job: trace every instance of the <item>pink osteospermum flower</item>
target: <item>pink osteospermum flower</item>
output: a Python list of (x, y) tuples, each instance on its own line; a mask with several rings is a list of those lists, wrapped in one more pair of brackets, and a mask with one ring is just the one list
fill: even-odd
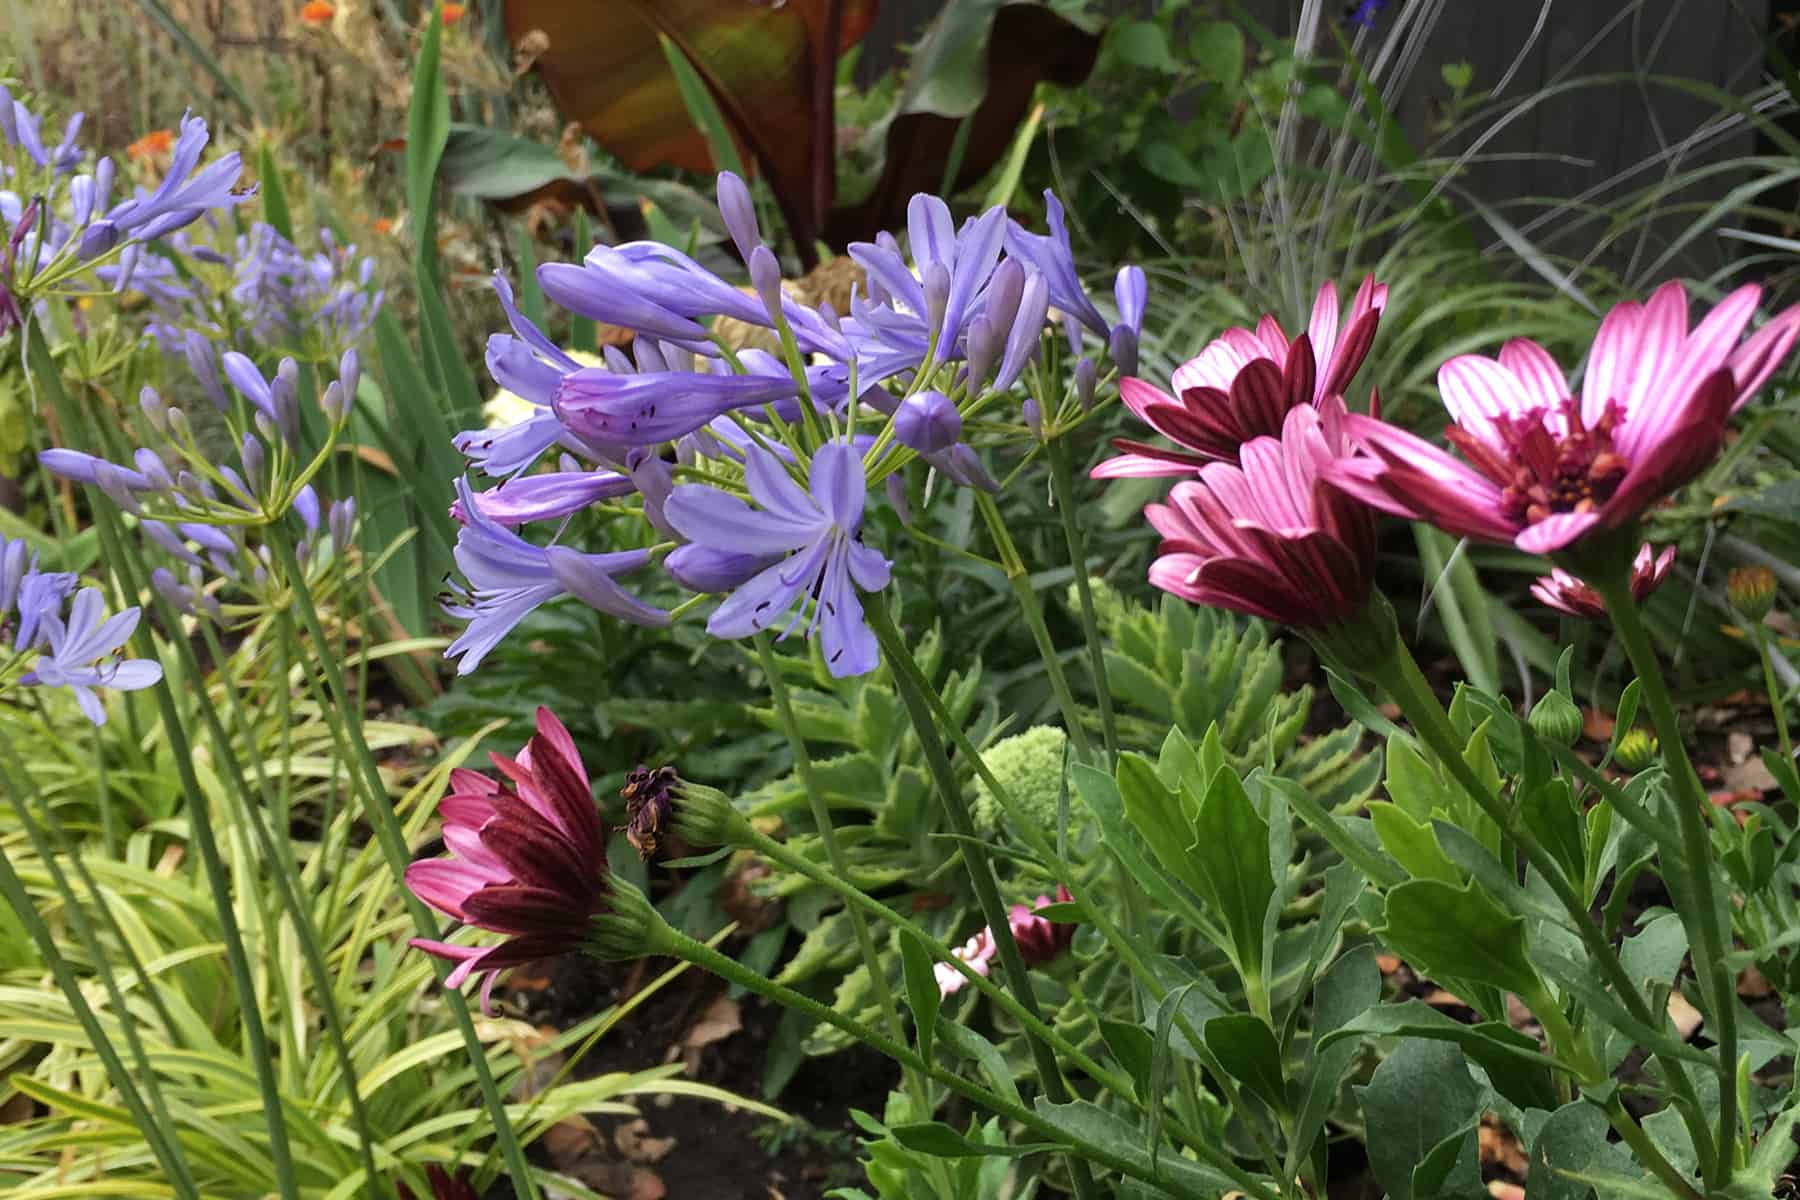
[[(1598, 592), (1582, 580), (1559, 568), (1554, 568), (1550, 575), (1537, 579), (1531, 586), (1532, 594), (1545, 605), (1572, 616), (1599, 619), (1607, 616), (1607, 610)], [(1633, 562), (1630, 583), (1633, 598), (1640, 603), (1656, 590), (1671, 567), (1676, 555), (1675, 546), (1666, 547), (1658, 556), (1646, 542), (1640, 549)]]
[(1055, 902), (1068, 903), (1074, 898), (1065, 886), (1059, 884), (1054, 902), (1050, 896), (1040, 894), (1032, 905), (1016, 904), (1009, 909), (1009, 926), (1026, 966), (1031, 967), (1048, 963), (1068, 949), (1072, 943), (1076, 930), (1076, 924), (1050, 921), (1034, 912)]
[[(984, 978), (989, 975), (997, 948), (989, 928), (985, 926), (963, 945), (952, 950), (953, 955)], [(934, 963), (934, 974), (942, 997), (947, 997), (960, 991), (968, 982), (967, 978), (949, 963)]]
[(1194, 603), (1220, 607), (1304, 629), (1332, 627), (1363, 614), (1373, 583), (1375, 532), (1373, 511), (1326, 481), (1327, 468), (1354, 453), (1345, 433), (1347, 414), (1340, 398), (1332, 397), (1318, 410), (1305, 406), (1288, 411), (1280, 438), (1258, 437), (1243, 446), (1241, 465), (1208, 464), (1197, 479), (1176, 484), (1164, 504), (1148, 505), (1145, 514), (1164, 539), (1149, 572), (1150, 583)]
[(1190, 475), (1210, 461), (1237, 462), (1241, 445), (1258, 436), (1279, 436), (1288, 410), (1303, 405), (1317, 406), (1345, 391), (1371, 347), (1389, 289), (1370, 277), (1364, 279), (1340, 328), (1336, 283), (1327, 280), (1316, 296), (1308, 331), (1290, 340), (1273, 316), (1265, 315), (1254, 331), (1239, 327), (1229, 329), (1173, 373), (1173, 397), (1139, 378), (1126, 378), (1120, 383), (1121, 400), (1137, 417), (1181, 447), (1175, 450), (1130, 439), (1114, 439), (1114, 447), (1126, 452), (1093, 468), (1094, 478)]
[(1453, 358), (1438, 371), (1440, 392), (1454, 424), (1446, 431), (1462, 460), (1409, 433), (1371, 418), (1351, 416), (1348, 430), (1371, 454), (1331, 468), (1333, 481), (1384, 511), (1425, 521), (1458, 536), (1514, 545), (1530, 553), (1549, 554), (1569, 547), (1590, 533), (1620, 528), (1706, 468), (1720, 450), (1729, 417), (1764, 384), (1800, 336), (1800, 306), (1789, 308), (1740, 343), (1761, 294), (1749, 284), (1726, 296), (1690, 333), (1686, 292), (1671, 281), (1644, 303), (1622, 302), (1606, 316), (1594, 341), (1580, 399), (1572, 397), (1559, 366), (1540, 345), (1525, 339), (1510, 340), (1495, 359), (1470, 354)]
[(438, 805), (449, 856), (412, 863), (405, 872), (406, 884), (421, 900), (460, 922), (507, 935), (506, 941), (490, 946), (467, 946), (416, 938), (410, 945), (458, 964), (446, 982), (458, 988), (473, 974), (486, 975), (481, 994), (486, 1009), (497, 971), (577, 949), (587, 936), (592, 918), (607, 909), (609, 886), (604, 833), (582, 761), (566, 728), (547, 708), (537, 710), (537, 731), (515, 760), (498, 754), (490, 755), (503, 780), (460, 768), (451, 773), (450, 789)]

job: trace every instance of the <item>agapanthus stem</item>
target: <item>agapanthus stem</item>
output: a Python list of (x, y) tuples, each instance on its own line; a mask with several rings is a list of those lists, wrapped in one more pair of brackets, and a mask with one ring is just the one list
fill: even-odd
[[(1552, 889), (1569, 918), (1571, 926), (1634, 1020), (1652, 1030), (1661, 1025), (1624, 969), (1616, 951), (1562, 871), (1540, 842), (1514, 819), (1514, 814), (1481, 782), (1462, 757), (1462, 747), (1448, 717), (1408, 650), (1396, 639), (1392, 656), (1384, 666), (1367, 671), (1368, 677), (1382, 686), (1461, 788), (1525, 854), (1530, 865)], [(1674, 1057), (1660, 1056), (1675, 1093), (1685, 1102), (1677, 1106), (1703, 1159), (1711, 1152), (1711, 1132), (1700, 1118), (1703, 1112), (1683, 1064)], [(1564, 1049), (1579, 1056), (1585, 1079), (1596, 1070), (1591, 1054), (1576, 1045)]]
[(1116, 764), (1118, 753), (1116, 723), (1104, 655), (1104, 645), (1095, 611), (1086, 563), (1085, 539), (1077, 516), (1069, 449), (1065, 438), (1055, 437), (1047, 443), (1053, 491), (1063, 526), (1077, 591), (1081, 618), (1086, 639), (1090, 666), (1109, 764)]
[[(237, 917), (232, 887), (215, 837), (207, 795), (199, 784), (189, 743), (166, 674), (152, 688), (187, 804), (193, 837), (218, 917), (230, 975), (241, 1011), (245, 1048), (256, 1072), (270, 1143), (270, 1152), (277, 1190), (284, 1200), (294, 1200), (298, 1191), (279, 1090), (256, 989)], [(67, 428), (75, 428), (80, 416), (66, 394), (39, 322), (33, 320), (27, 329), (26, 358), (29, 373)], [(103, 558), (116, 575), (124, 569), (120, 517), (107, 503), (95, 507), (95, 522), (106, 552)], [(141, 623), (132, 635), (141, 656), (155, 660), (158, 653), (151, 630)], [(137, 590), (126, 575), (118, 575), (121, 585), (133, 595)]]
[[(928, 1065), (909, 1047), (797, 991), (778, 984), (664, 924), (653, 931), (645, 950), (685, 960), (749, 991), (836, 1028), (996, 1115), (1021, 1125), (1039, 1138), (1069, 1146), (1071, 1165), (1092, 1161), (1141, 1181), (1170, 1196), (1199, 1198), (1196, 1193), (1159, 1177), (1139, 1163), (1116, 1154), (1105, 1147), (1070, 1134), (1020, 1104), (1009, 1101), (949, 1071)], [(1276, 1200), (1271, 1192), (1232, 1164), (1230, 1172), (1235, 1182), (1257, 1200)], [(1209, 1155), (1208, 1163), (1225, 1172), (1224, 1162), (1215, 1163)]]
[[(768, 634), (760, 632), (754, 639), (779, 722), (786, 735), (832, 873), (846, 881), (851, 877), (822, 787), (818, 784), (809, 752), (791, 705), (790, 697)], [(845, 910), (888, 1031), (897, 1040), (904, 1040), (904, 1029), (895, 997), (887, 979), (887, 965), (877, 951), (862, 910), (851, 905)], [(930, 1120), (934, 1109), (924, 1077), (909, 1067), (904, 1073), (908, 1091), (919, 1120)], [(934, 1182), (942, 1189), (951, 1186), (947, 1174), (937, 1170)]]
[(1085, 724), (1044, 619), (1042, 609), (1016, 546), (992, 497), (981, 489), (970, 489), (999, 550), (1004, 570), (1017, 599), (1023, 617), (1030, 630), (1063, 715), (1066, 731), (1079, 758), (1085, 762), (1093, 760), (1092, 746)]
[[(401, 826), (362, 729), (361, 716), (323, 628), (303, 568), (284, 529), (270, 525), (267, 540), (294, 596), (292, 606), (319, 651), (316, 658), (337, 709), (333, 715), (327, 705), (328, 720), (344, 724), (344, 738), (356, 757), (361, 774), (363, 806), (394, 879), (401, 880), (411, 858)], [(525, 1200), (535, 1200), (537, 1189), (486, 1058), (486, 1050), (474, 1026), (465, 998), (458, 990), (442, 986), (451, 969), (450, 963), (431, 955), (430, 960), (454, 1022), (465, 1043), (473, 1073), (510, 1178)], [(429, 909), (403, 885), (398, 889), (418, 934), (434, 941), (441, 933)]]
[[(1000, 898), (991, 863), (949, 760), (928, 703), (920, 692), (917, 667), (890, 615), (883, 594), (871, 593), (867, 610), (869, 621), (888, 661), (895, 666), (892, 675), (925, 755), (927, 764), (955, 831), (960, 835), (969, 875), (1007, 977), (1008, 985), (1022, 1006), (1041, 1021), (1033, 986), (1011, 930), (1007, 908)], [(1028, 1032), (1025, 1037), (1032, 1051), (1045, 1095), (1053, 1103), (1065, 1103), (1070, 1096), (1050, 1045)], [(1098, 1195), (1084, 1164), (1073, 1158), (1068, 1163), (1077, 1194), (1085, 1200)]]
[(1730, 946), (1718, 918), (1725, 902), (1711, 868), (1714, 856), (1706, 815), (1712, 807), (1685, 749), (1678, 717), (1656, 654), (1632, 597), (1628, 568), (1590, 572), (1587, 578), (1603, 598), (1616, 631), (1636, 671), (1673, 787), (1687, 876), (1686, 898), (1684, 922), (1700, 936), (1694, 959), (1696, 974), (1706, 981), (1712, 1010), (1708, 1015), (1719, 1058), (1718, 1138), (1707, 1182), (1721, 1188), (1735, 1168), (1738, 1141), (1737, 1086), (1738, 1046), (1735, 975), (1725, 959)]

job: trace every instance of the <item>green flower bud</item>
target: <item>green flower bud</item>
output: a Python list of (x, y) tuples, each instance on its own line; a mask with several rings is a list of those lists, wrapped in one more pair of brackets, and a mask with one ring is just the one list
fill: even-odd
[(676, 834), (693, 846), (749, 846), (756, 832), (747, 817), (737, 809), (729, 795), (717, 789), (678, 779), (674, 790), (673, 823)]
[(1660, 748), (1656, 737), (1645, 729), (1632, 729), (1619, 739), (1615, 753), (1615, 760), (1622, 769), (1635, 773), (1648, 769), (1659, 761)]
[(610, 881), (607, 909), (593, 917), (583, 950), (601, 961), (629, 961), (648, 956), (668, 953), (670, 928), (641, 890), (627, 881), (614, 876)]
[[(1016, 735), (999, 740), (982, 753), (983, 761), (1025, 817), (1044, 829), (1055, 830), (1059, 819), (1061, 794), (1066, 774), (1066, 733), (1054, 726), (1036, 726)], [(978, 828), (984, 833), (993, 833), (1006, 815), (984, 779), (976, 777), (974, 813)], [(1076, 823), (1080, 817), (1079, 802), (1071, 795), (1071, 823)]]
[(1573, 746), (1581, 737), (1584, 723), (1581, 712), (1565, 694), (1552, 689), (1533, 707), (1528, 719), (1533, 730), (1548, 741), (1565, 746)]
[(1729, 601), (1735, 609), (1751, 622), (1762, 622), (1774, 605), (1777, 583), (1773, 571), (1765, 566), (1735, 567), (1728, 575), (1727, 590)]

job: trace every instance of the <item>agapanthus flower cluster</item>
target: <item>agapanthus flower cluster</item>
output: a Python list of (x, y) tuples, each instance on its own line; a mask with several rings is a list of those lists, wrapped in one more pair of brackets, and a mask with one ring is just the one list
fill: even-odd
[(220, 223), (210, 218), (167, 239), (164, 254), (150, 254), (101, 268), (96, 275), (108, 286), (139, 291), (151, 300), (154, 315), (144, 328), (168, 355), (183, 355), (191, 332), (239, 351), (282, 349), (308, 359), (334, 359), (360, 342), (378, 314), (385, 293), (375, 285), (375, 261), (358, 255), (355, 246), (339, 246), (328, 229), (319, 234), (320, 249), (307, 254), (271, 226), (260, 221), (222, 245), (219, 240), (227, 236)]
[[(1008, 926), (1026, 967), (1036, 967), (1049, 963), (1066, 951), (1072, 943), (1077, 927), (1074, 923), (1056, 922), (1037, 915), (1037, 911), (1053, 903), (1068, 903), (1074, 898), (1065, 885), (1059, 885), (1055, 897), (1040, 894), (1032, 905), (1015, 904), (1008, 910)], [(963, 945), (952, 950), (957, 959), (984, 978), (989, 976), (998, 950), (991, 928), (985, 926)], [(936, 963), (933, 969), (941, 996), (947, 997), (960, 991), (969, 981), (963, 973), (949, 963)]]
[(109, 617), (100, 588), (81, 585), (76, 573), (40, 571), (38, 557), (22, 539), (0, 542), (0, 696), (12, 687), (69, 688), (85, 716), (98, 727), (108, 719), (100, 693), (104, 690), (134, 691), (154, 685), (163, 675), (159, 664), (151, 660), (126, 658), (120, 653), (139, 623), (140, 609), (135, 605)]
[(60, 143), (46, 147), (38, 116), (0, 87), (0, 164), (7, 187), (0, 190), (0, 219), (4, 220), (5, 253), (0, 260), (0, 333), (23, 320), (24, 313), (40, 296), (77, 289), (80, 276), (116, 261), (113, 289), (123, 291), (153, 243), (190, 225), (208, 213), (232, 207), (246, 199), (254, 189), (239, 189), (240, 156), (230, 151), (203, 167), (199, 163), (210, 136), (204, 121), (189, 114), (182, 119), (164, 178), (152, 189), (139, 188), (129, 197), (114, 200), (116, 166), (104, 156), (83, 170), (85, 154), (75, 142), (83, 121), (79, 113), (69, 121)]
[[(520, 312), (504, 279), (495, 284), (512, 330), (490, 337), (486, 362), (495, 381), (530, 407), (529, 416), (505, 428), (468, 431), (456, 440), (477, 473), (502, 481), (485, 492), (459, 481), (452, 513), (461, 524), (455, 556), (467, 582), (453, 583), (445, 609), (470, 624), (448, 651), (467, 673), (536, 606), (569, 594), (608, 614), (648, 626), (666, 625), (672, 614), (626, 592), (618, 577), (657, 565), (682, 589), (724, 597), (706, 626), (713, 636), (738, 639), (765, 630), (819, 636), (827, 667), (838, 676), (865, 673), (879, 660), (859, 596), (887, 586), (890, 562), (864, 541), (869, 487), (879, 482), (906, 520), (898, 473), (916, 458), (952, 484), (994, 490), (999, 486), (967, 434), (973, 416), (1023, 437), (1052, 435), (1080, 421), (1094, 404), (1103, 364), (1134, 370), (1147, 288), (1140, 269), (1119, 272), (1114, 321), (1103, 315), (1081, 283), (1058, 203), (1049, 195), (1050, 234), (1028, 232), (997, 207), (957, 225), (942, 199), (920, 194), (910, 204), (906, 248), (891, 234), (849, 248), (866, 281), (852, 292), (844, 313), (800, 302), (785, 288), (775, 253), (763, 240), (746, 185), (728, 172), (719, 179), (719, 209), (754, 286), (742, 291), (675, 248), (652, 241), (595, 247), (580, 264), (542, 265), (536, 276), (546, 298), (580, 316), (632, 331), (631, 354), (610, 346), (599, 363), (577, 361)], [(526, 537), (521, 528), (600, 505), (634, 508), (663, 542), (652, 548), (592, 554)], [(780, 352), (737, 348), (708, 326), (715, 317), (769, 331)], [(1070, 370), (1038, 370), (1062, 346), (1050, 333), (1052, 310), (1061, 314)], [(532, 473), (554, 448), (558, 469)]]
[(128, 465), (64, 447), (42, 451), (39, 461), (54, 475), (94, 487), (123, 510), (137, 517), (142, 536), (165, 554), (170, 564), (156, 569), (152, 581), (161, 595), (182, 611), (221, 615), (213, 579), (261, 592), (272, 576), (271, 549), (254, 541), (255, 531), (295, 514), (301, 521), (296, 554), (310, 571), (342, 560), (353, 538), (357, 513), (354, 497), (327, 502), (313, 485), (346, 421), (360, 369), (355, 351), (346, 352), (319, 403), (329, 425), (326, 445), (308, 454), (301, 443), (298, 366), (285, 358), (272, 378), (264, 376), (246, 356), (229, 351), (216, 363), (209, 342), (190, 331), (187, 357), (236, 448), (227, 462), (198, 435), (185, 410), (164, 400), (153, 387), (140, 392), (143, 440)]

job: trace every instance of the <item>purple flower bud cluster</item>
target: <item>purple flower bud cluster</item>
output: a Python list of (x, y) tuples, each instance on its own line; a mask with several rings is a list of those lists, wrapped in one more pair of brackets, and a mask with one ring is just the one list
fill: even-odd
[[(979, 452), (965, 440), (967, 412), (1020, 384), (1040, 355), (1052, 307), (1066, 316), (1078, 359), (1069, 403), (1091, 406), (1102, 378), (1097, 360), (1135, 365), (1146, 292), (1142, 270), (1121, 271), (1114, 290), (1119, 320), (1109, 323), (1084, 290), (1058, 201), (1047, 194), (1050, 234), (1031, 234), (997, 206), (957, 224), (945, 200), (921, 193), (909, 203), (905, 246), (891, 233), (848, 248), (862, 275), (842, 313), (798, 299), (760, 229), (750, 188), (729, 172), (718, 180), (719, 211), (752, 286), (737, 288), (680, 251), (653, 241), (594, 247), (581, 262), (541, 265), (536, 279), (547, 299), (576, 314), (632, 332), (631, 354), (608, 346), (601, 361), (576, 359), (522, 314), (505, 279), (495, 283), (510, 329), (490, 337), (485, 359), (496, 383), (531, 406), (528, 417), (504, 428), (466, 431), (455, 442), (477, 471), (502, 482), (484, 493), (459, 480), (452, 514), (461, 524), (455, 555), (468, 583), (454, 585), (445, 608), (470, 624), (449, 652), (465, 673), (538, 605), (569, 593), (623, 619), (660, 626), (670, 615), (623, 592), (613, 578), (660, 559), (672, 581), (693, 592), (728, 594), (707, 623), (713, 636), (737, 639), (768, 628), (819, 636), (828, 668), (840, 676), (870, 671), (879, 659), (858, 596), (888, 583), (889, 562), (861, 540), (869, 482), (887, 480), (889, 497), (905, 496), (894, 473), (916, 456), (957, 485), (998, 490)], [(670, 552), (585, 555), (557, 544), (540, 546), (521, 535), (531, 522), (559, 521), (595, 504), (640, 505), (648, 525), (679, 543)], [(781, 353), (733, 346), (711, 326), (716, 317), (773, 333)], [(529, 473), (552, 447), (564, 457), (557, 471)], [(690, 467), (708, 482), (686, 482)]]
[(101, 591), (94, 587), (79, 588), (75, 573), (40, 571), (37, 557), (23, 539), (8, 541), (0, 539), (0, 645), (7, 649), (6, 659), (20, 661), (36, 656), (25, 673), (13, 676), (8, 668), (0, 668), (0, 693), (12, 685), (70, 689), (84, 714), (97, 727), (107, 720), (99, 689), (134, 690), (152, 686), (163, 676), (159, 664), (150, 660), (121, 658), (119, 653), (138, 625), (140, 610), (135, 605), (107, 618)]

